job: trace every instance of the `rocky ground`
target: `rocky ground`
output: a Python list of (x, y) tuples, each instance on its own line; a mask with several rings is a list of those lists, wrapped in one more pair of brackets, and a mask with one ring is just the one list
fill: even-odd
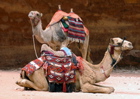
[(140, 99), (140, 70), (135, 71), (131, 70), (116, 70), (112, 73), (110, 78), (108, 78), (105, 82), (101, 82), (100, 84), (109, 86), (113, 86), (115, 88), (115, 92), (111, 94), (102, 94), (84, 93), (79, 92), (69, 93), (53, 93), (41, 91), (24, 91), (22, 87), (20, 87), (14, 83), (16, 82), (16, 81), (19, 77), (20, 70), (16, 70), (4, 71), (0, 70), (0, 99)]

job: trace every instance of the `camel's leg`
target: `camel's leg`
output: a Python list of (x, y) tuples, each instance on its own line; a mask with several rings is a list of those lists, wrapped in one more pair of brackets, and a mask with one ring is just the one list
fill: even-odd
[(89, 42), (89, 36), (88, 34), (85, 38), (85, 40), (83, 44), (82, 44), (80, 49), (79, 49), (81, 53), (83, 58), (88, 61), (92, 63), (93, 63), (90, 57), (90, 53)]
[(85, 45), (81, 45), (83, 46), (79, 49), (81, 53), (83, 58), (86, 60), (87, 54), (87, 47), (89, 46)]
[(43, 68), (41, 68), (37, 70), (30, 76), (29, 77), (30, 80), (24, 79), (19, 80), (21, 81), (17, 81), (17, 84), (23, 87), (27, 87), (32, 88), (36, 90), (44, 90), (42, 91), (48, 90), (48, 84), (46, 79), (44, 75), (44, 71)]
[(32, 88), (36, 90), (40, 90), (32, 81), (25, 79), (21, 79), (19, 80), (15, 83), (22, 87)]
[(108, 87), (97, 85), (93, 85), (89, 83), (86, 83), (82, 85), (81, 88), (82, 92), (93, 93), (105, 93), (109, 94), (113, 92), (114, 92), (114, 88), (112, 87)]

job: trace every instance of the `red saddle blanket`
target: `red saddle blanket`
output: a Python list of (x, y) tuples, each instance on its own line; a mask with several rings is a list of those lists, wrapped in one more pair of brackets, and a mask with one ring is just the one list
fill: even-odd
[(50, 55), (47, 56), (45, 55), (39, 58), (34, 60), (29, 63), (24, 67), (21, 69), (23, 70), (29, 75), (34, 74), (32, 73), (41, 67), (43, 67), (47, 73), (45, 75), (48, 79), (49, 82), (52, 83), (50, 82), (57, 83), (62, 83), (63, 85), (63, 92), (66, 92), (66, 83), (75, 83), (75, 70), (79, 69), (80, 73), (83, 69), (82, 63), (82, 59), (81, 57), (77, 57), (78, 64), (76, 67), (72, 61), (72, 57), (61, 57)]
[(46, 56), (46, 60), (48, 64), (47, 71), (47, 75), (49, 82), (62, 83), (66, 82), (67, 83), (74, 83), (75, 81), (75, 70), (78, 69), (76, 65), (75, 67), (72, 61), (71, 57), (62, 57), (60, 58), (52, 56)]
[(24, 70), (28, 76), (29, 75), (30, 75), (34, 73), (34, 71), (35, 71), (41, 67), (43, 66), (43, 67), (46, 71), (47, 69), (48, 64), (46, 64), (45, 59), (45, 57), (41, 56), (43, 57), (41, 57), (30, 62), (21, 69), (22, 70)]
[(45, 76), (47, 76), (49, 81), (49, 82), (62, 83), (64, 82), (69, 83), (75, 82), (75, 70), (79, 68), (78, 67), (77, 65), (76, 67), (72, 61), (71, 57), (60, 57), (49, 55), (51, 56), (42, 56), (39, 58), (34, 60), (29, 63), (24, 67), (21, 69), (23, 70), (29, 75), (34, 74), (32, 73), (38, 69), (43, 66), (44, 69), (48, 71), (47, 72)]

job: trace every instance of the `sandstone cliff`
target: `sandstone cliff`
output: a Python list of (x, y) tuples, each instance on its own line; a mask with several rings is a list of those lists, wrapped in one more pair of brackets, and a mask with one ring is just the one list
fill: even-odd
[[(90, 33), (90, 37), (91, 57), (94, 62), (94, 63), (98, 63), (102, 58), (109, 42), (109, 38), (116, 37), (124, 37), (124, 36), (133, 43), (135, 51), (140, 49), (140, 38), (139, 40), (140, 34), (140, 0), (1, 0), (0, 3), (0, 50), (0, 69), (18, 68), (22, 67), (30, 61), (34, 59), (36, 59), (35, 58), (32, 41), (32, 34), (31, 25), (27, 15), (31, 10), (35, 10), (39, 11), (43, 13), (43, 27), (45, 28), (46, 26), (49, 22), (52, 16), (58, 8), (58, 5), (61, 4), (63, 10), (67, 12), (69, 12), (71, 7), (72, 8), (73, 8), (75, 13), (77, 13), (83, 19), (85, 26), (89, 29)], [(36, 41), (37, 49), (39, 54), (40, 45), (42, 44), (40, 44)], [(138, 65), (140, 65), (140, 61), (138, 61)], [(79, 54), (78, 50), (76, 53)]]

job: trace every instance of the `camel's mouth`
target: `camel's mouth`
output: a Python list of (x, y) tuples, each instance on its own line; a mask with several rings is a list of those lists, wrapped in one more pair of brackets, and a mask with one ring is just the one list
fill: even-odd
[(124, 47), (123, 51), (127, 51), (125, 52), (132, 50), (133, 48), (133, 46), (129, 46), (131, 47)]
[(29, 19), (33, 19), (33, 17), (29, 15), (28, 14)]

